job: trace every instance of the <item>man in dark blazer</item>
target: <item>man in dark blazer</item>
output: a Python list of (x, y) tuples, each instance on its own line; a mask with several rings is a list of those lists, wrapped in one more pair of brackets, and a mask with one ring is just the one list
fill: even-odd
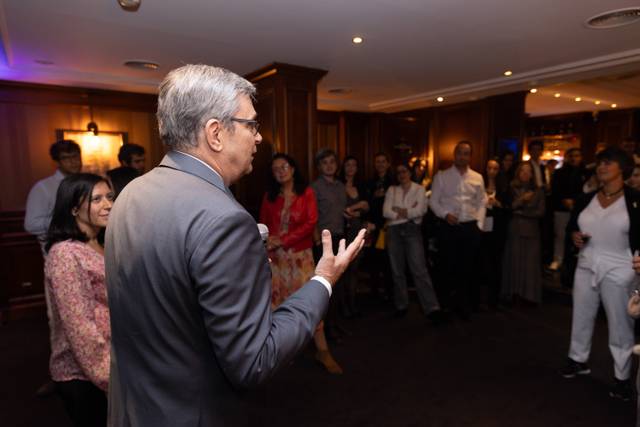
[(255, 90), (250, 82), (224, 69), (202, 65), (187, 65), (169, 73), (160, 86), (158, 105), (159, 134), (169, 151), (158, 167), (129, 184), (120, 195), (111, 213), (106, 237), (105, 260), (112, 330), (112, 355), (109, 394), (110, 426), (207, 426), (240, 425), (247, 422), (241, 390), (262, 383), (288, 362), (309, 340), (327, 308), (332, 286), (361, 248), (364, 232), (346, 249), (342, 241), (337, 256), (331, 251), (331, 235), (325, 230), (322, 235), (324, 253), (316, 268), (316, 276), (272, 313), (270, 306), (271, 278), (269, 262), (254, 219), (233, 198), (227, 187), (251, 171), (252, 158), (261, 139), (252, 102)]

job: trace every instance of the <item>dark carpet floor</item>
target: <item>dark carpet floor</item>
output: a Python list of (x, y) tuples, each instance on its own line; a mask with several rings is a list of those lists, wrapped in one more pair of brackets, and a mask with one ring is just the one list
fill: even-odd
[[(562, 379), (556, 372), (564, 363), (568, 346), (571, 312), (567, 296), (550, 294), (542, 306), (535, 308), (514, 308), (501, 313), (478, 313), (468, 323), (454, 318), (451, 323), (435, 328), (423, 318), (415, 303), (406, 319), (392, 319), (389, 310), (381, 303), (364, 299), (365, 317), (343, 323), (354, 334), (333, 348), (335, 357), (346, 371), (343, 376), (329, 376), (314, 361), (312, 348), (307, 349), (269, 384), (250, 393), (252, 426), (420, 426), (443, 427), (474, 426), (543, 426), (548, 427), (633, 426), (635, 421), (635, 402), (624, 403), (609, 398), (607, 392), (613, 376), (612, 361), (607, 348), (605, 320), (600, 317), (596, 329), (591, 360), (592, 375), (571, 380)], [(34, 392), (47, 376), (48, 341), (46, 321), (42, 320), (15, 321), (0, 328), (0, 426), (67, 426), (68, 421), (58, 397), (34, 398)]]

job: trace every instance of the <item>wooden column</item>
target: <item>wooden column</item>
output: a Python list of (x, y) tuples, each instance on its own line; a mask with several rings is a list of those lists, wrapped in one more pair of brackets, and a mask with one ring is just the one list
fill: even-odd
[(265, 186), (266, 177), (269, 172), (270, 157), (275, 152), (285, 152), (295, 159), (301, 172), (309, 179), (313, 177), (314, 163), (314, 155), (317, 149), (317, 83), (328, 71), (280, 63), (273, 63), (244, 76), (257, 86), (257, 97), (255, 106), (261, 126), (260, 131), (263, 139), (253, 163), (253, 172), (241, 180), (234, 189), (237, 198), (251, 214), (257, 217)]

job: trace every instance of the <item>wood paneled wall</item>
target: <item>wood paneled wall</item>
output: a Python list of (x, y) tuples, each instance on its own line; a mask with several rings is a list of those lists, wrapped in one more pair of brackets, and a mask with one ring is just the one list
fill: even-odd
[(468, 139), (473, 145), (472, 167), (477, 170), (482, 170), (487, 159), (497, 153), (498, 142), (505, 137), (521, 141), (524, 134), (524, 105), (525, 93), (514, 93), (456, 105), (422, 109), (390, 114), (376, 113), (360, 113), (319, 111), (318, 116), (318, 144), (334, 148), (342, 157), (347, 154), (355, 155), (363, 166), (365, 176), (371, 176), (373, 172), (373, 155), (380, 151), (387, 153), (394, 164), (416, 156), (428, 159), (431, 173), (451, 165), (453, 158), (453, 150), (457, 142)]
[(56, 141), (55, 129), (85, 129), (93, 112), (93, 119), (102, 131), (120, 131), (128, 133), (129, 141), (144, 146), (147, 152), (147, 167), (151, 168), (158, 163), (164, 152), (159, 140), (155, 116), (156, 96), (84, 89), (65, 88), (41, 85), (26, 85), (0, 81), (0, 182), (8, 183), (0, 193), (0, 211), (23, 210), (29, 189), (37, 181), (55, 172), (55, 164), (49, 157), (49, 146)]
[(129, 141), (146, 147), (147, 169), (153, 168), (165, 154), (159, 140), (155, 115), (157, 100), (156, 96), (108, 91), (13, 83), (0, 81), (0, 180), (3, 184), (0, 194), (0, 313), (0, 321), (16, 318), (28, 313), (44, 315), (43, 282), (43, 262), (39, 244), (34, 237), (23, 230), (24, 208), (29, 190), (36, 181), (52, 174), (56, 167), (49, 155), (49, 147), (56, 139), (56, 129), (73, 129), (84, 130), (92, 115), (100, 130), (127, 132)]
[(308, 178), (314, 178), (310, 173), (313, 169), (314, 154), (317, 149), (317, 82), (327, 71), (286, 64), (274, 63), (244, 76), (257, 86), (256, 110), (261, 124), (260, 132), (263, 138), (253, 162), (253, 173), (242, 178), (233, 188), (236, 197), (254, 217), (258, 216), (261, 200), (266, 189), (265, 178), (270, 172), (270, 157), (275, 152), (285, 152), (295, 159), (302, 173)]
[(526, 130), (529, 138), (552, 135), (575, 135), (579, 137), (585, 161), (590, 162), (594, 160), (598, 144), (609, 145), (618, 145), (626, 137), (633, 137), (637, 140), (640, 139), (640, 109), (625, 109), (623, 110), (615, 110), (603, 111), (596, 114), (589, 112), (534, 117), (526, 119)]

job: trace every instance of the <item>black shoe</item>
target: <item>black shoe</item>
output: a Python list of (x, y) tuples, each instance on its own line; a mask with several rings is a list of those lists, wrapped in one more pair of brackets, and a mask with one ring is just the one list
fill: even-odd
[(625, 402), (630, 401), (632, 397), (632, 385), (630, 379), (624, 380), (619, 380), (616, 378), (614, 378), (614, 383), (609, 392), (609, 396), (613, 398), (619, 399)]
[(567, 364), (564, 368), (560, 369), (559, 374), (565, 378), (573, 378), (579, 375), (587, 375), (591, 373), (591, 371), (587, 364), (574, 361), (570, 358), (567, 359)]
[(393, 317), (396, 318), (403, 318), (407, 315), (408, 311), (408, 309), (401, 309), (395, 311)]
[(428, 314), (426, 315), (427, 319), (431, 321), (432, 322), (435, 327), (444, 323), (448, 320), (447, 317), (443, 311), (439, 309), (435, 309)]

